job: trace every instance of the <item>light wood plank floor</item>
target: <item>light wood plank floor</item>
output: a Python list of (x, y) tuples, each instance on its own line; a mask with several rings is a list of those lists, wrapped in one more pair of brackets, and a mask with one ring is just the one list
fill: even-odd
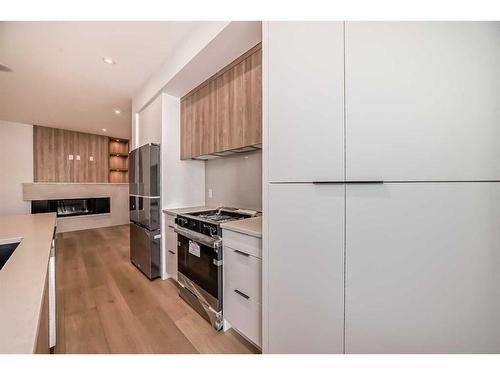
[(257, 353), (255, 349), (232, 330), (223, 333), (214, 331), (209, 324), (178, 296), (175, 282), (156, 280), (151, 282), (129, 262), (129, 227), (126, 225), (65, 233), (57, 235), (56, 273), (58, 314), (56, 353)]

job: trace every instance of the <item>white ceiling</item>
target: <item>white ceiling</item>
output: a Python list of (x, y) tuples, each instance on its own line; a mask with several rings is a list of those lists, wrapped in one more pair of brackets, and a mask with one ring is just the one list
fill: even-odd
[[(200, 22), (169, 21), (165, 22), (0, 22), (0, 64), (11, 68), (12, 72), (0, 71), (0, 120), (42, 125), (126, 138), (130, 138), (131, 126), (131, 97), (166, 60), (182, 39)], [(101, 57), (108, 57), (116, 61), (115, 65), (104, 64)], [(114, 109), (121, 109), (122, 115), (115, 115)], [(102, 132), (102, 128), (107, 128), (107, 133)]]

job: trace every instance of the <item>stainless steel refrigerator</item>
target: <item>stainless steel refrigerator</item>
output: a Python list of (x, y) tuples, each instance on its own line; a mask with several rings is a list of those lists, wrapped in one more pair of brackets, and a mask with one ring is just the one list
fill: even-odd
[(129, 155), (129, 184), (130, 226), (130, 256), (131, 262), (149, 278), (153, 279), (160, 276), (160, 253), (161, 235), (160, 224), (161, 220), (160, 179), (161, 174), (160, 161), (160, 146), (156, 144), (147, 144), (131, 151)]

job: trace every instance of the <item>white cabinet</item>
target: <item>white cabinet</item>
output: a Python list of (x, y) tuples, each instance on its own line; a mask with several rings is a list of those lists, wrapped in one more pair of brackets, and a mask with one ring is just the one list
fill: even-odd
[(266, 22), (264, 31), (263, 50), (264, 79), (265, 81), (264, 98), (268, 124), (268, 141), (269, 163), (269, 182), (275, 182), (334, 180), (344, 179), (343, 83), (344, 73), (343, 22)]
[(344, 307), (343, 300), (344, 282), (344, 185), (284, 184), (270, 184), (269, 189), (269, 196), (267, 216), (269, 229), (268, 238), (269, 243), (264, 265), (267, 272), (266, 282), (265, 309), (267, 324), (267, 340), (266, 353), (343, 353), (343, 341)]
[(177, 235), (174, 230), (174, 224), (175, 217), (167, 214), (165, 217), (165, 229), (166, 237), (165, 241), (166, 255), (166, 271), (169, 277), (177, 281), (177, 275), (178, 269), (177, 262), (178, 252), (177, 239)]
[[(346, 148), (347, 180), (366, 179), (405, 181), (482, 180), (500, 179), (500, 127), (498, 123), (500, 116), (500, 22), (347, 22), (345, 28)], [(315, 126), (311, 130), (320, 134), (324, 130)], [(331, 149), (337, 145), (327, 136)], [(270, 150), (275, 146), (271, 141)], [(310, 152), (309, 159), (315, 154)]]
[(367, 185), (351, 185), (347, 186), (346, 261), (346, 353), (500, 353), (500, 182), (477, 183), (431, 183)]
[(224, 312), (224, 319), (236, 330), (252, 342), (258, 347), (262, 347), (262, 261), (260, 257), (262, 251), (260, 238), (223, 229), (223, 257), (224, 261), (223, 274), (224, 286), (223, 290)]

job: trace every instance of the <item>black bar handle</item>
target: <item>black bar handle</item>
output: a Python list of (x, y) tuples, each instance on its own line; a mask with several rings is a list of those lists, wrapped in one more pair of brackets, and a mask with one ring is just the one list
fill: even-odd
[(174, 255), (175, 255), (175, 252), (171, 250), (168, 250), (168, 252)]
[(250, 300), (250, 297), (244, 293), (243, 293), (240, 291), (236, 289), (233, 291), (238, 294), (248, 300), (249, 298)]
[(314, 181), (311, 183), (316, 184), (343, 184), (346, 182), (344, 181), (331, 181), (325, 180), (321, 180), (319, 181)]
[(234, 252), (243, 256), (247, 257), (251, 256), (249, 254), (238, 250), (234, 250)]
[(385, 182), (381, 180), (352, 180), (350, 181), (314, 181), (311, 183), (316, 184), (382, 184)]

